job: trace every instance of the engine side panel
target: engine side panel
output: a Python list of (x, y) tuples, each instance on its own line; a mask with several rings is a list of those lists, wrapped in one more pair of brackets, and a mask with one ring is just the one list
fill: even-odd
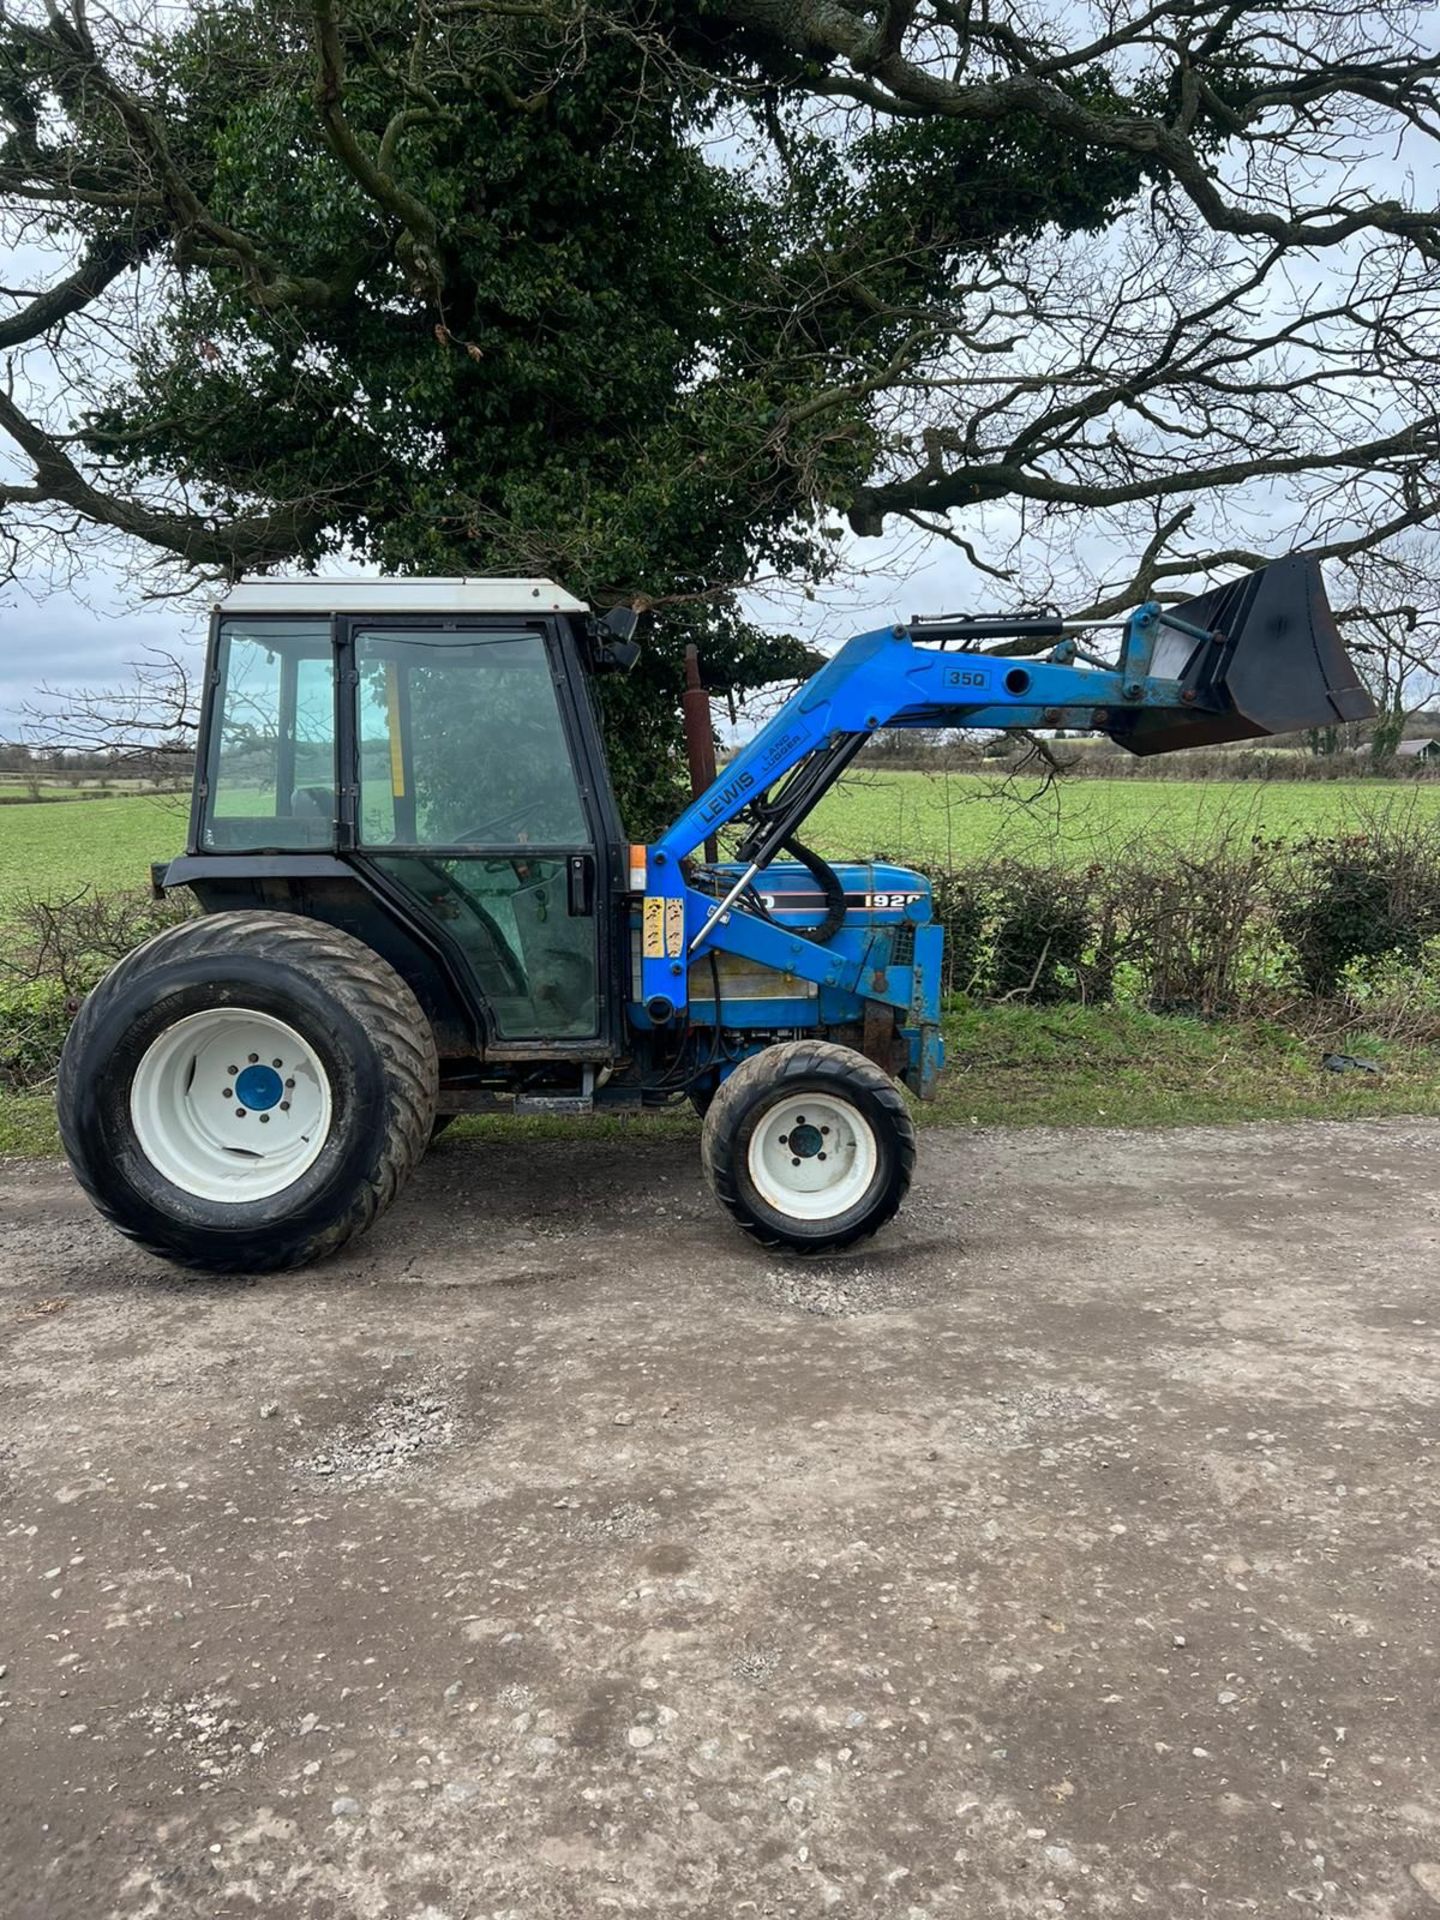
[[(702, 950), (688, 967), (688, 1012), (693, 1025), (721, 1027), (727, 1039), (752, 1040), (756, 1046), (809, 1032), (853, 1046), (873, 1058), (921, 1097), (931, 1097), (943, 1059), (939, 1014), (943, 934), (933, 921), (931, 888), (924, 876), (893, 865), (850, 863), (834, 868), (846, 895), (846, 920), (824, 949), (859, 968), (859, 990), (851, 991), (776, 969), (734, 951)], [(763, 873), (755, 891), (771, 923), (800, 934), (825, 922), (827, 903), (810, 871), (799, 863), (776, 862)], [(643, 931), (638, 915), (632, 928), (636, 983), (631, 1015), (642, 1030), (651, 1023), (638, 993)], [(721, 892), (740, 876), (740, 867), (723, 865), (710, 870)]]

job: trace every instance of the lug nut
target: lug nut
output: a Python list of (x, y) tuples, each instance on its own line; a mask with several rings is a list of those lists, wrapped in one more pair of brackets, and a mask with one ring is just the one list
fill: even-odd
[(282, 1101), (279, 1106), (279, 1110), (282, 1112), (288, 1112), (290, 1109), (290, 1103), (287, 1101)]
[(228, 1086), (222, 1089), (222, 1097), (229, 1098), (233, 1098), (233, 1090)]
[(801, 1163), (799, 1157), (795, 1158), (792, 1158), (792, 1167), (799, 1167)]
[(789, 1135), (780, 1135), (778, 1143), (783, 1147), (788, 1146), (789, 1142)]
[(830, 1128), (823, 1124), (820, 1130), (823, 1136), (828, 1136), (830, 1133)]
[(263, 1113), (259, 1115), (260, 1124), (268, 1124), (270, 1117), (268, 1113)]
[(272, 1065), (274, 1069), (278, 1070), (282, 1067), (283, 1063), (280, 1058), (277, 1058), (272, 1061)]
[(818, 1158), (821, 1162), (827, 1160), (827, 1155), (822, 1149), (818, 1154)]
[(247, 1115), (247, 1110), (241, 1106), (236, 1109), (236, 1117), (243, 1120)]
[(233, 1077), (237, 1075), (239, 1071), (238, 1067), (232, 1064), (227, 1069), (228, 1074)]
[(285, 1084), (286, 1090), (293, 1090), (295, 1086), (295, 1081), (293, 1077), (286, 1079)]
[(248, 1062), (251, 1064), (257, 1064), (259, 1060), (258, 1054), (254, 1053), (250, 1053), (247, 1057)]

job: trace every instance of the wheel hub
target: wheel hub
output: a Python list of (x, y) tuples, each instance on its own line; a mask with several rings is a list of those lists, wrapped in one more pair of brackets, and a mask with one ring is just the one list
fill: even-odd
[(256, 1064), (247, 1065), (235, 1078), (234, 1095), (242, 1106), (256, 1112), (267, 1111), (278, 1105), (283, 1098), (284, 1084), (276, 1067), (283, 1063), (278, 1061), (275, 1066)]

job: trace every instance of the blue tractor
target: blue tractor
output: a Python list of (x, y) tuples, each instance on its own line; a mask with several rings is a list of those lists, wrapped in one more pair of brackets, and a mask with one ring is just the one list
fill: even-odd
[[(941, 1069), (942, 935), (924, 876), (890, 865), (833, 864), (801, 838), (808, 815), (882, 727), (1094, 728), (1138, 755), (1355, 720), (1373, 711), (1341, 644), (1314, 559), (1295, 554), (1177, 608), (1144, 604), (1113, 635), (1110, 659), (1093, 623), (936, 617), (854, 637), (753, 736), (653, 845), (628, 843), (612, 795), (590, 682), (634, 661), (634, 614), (599, 619), (552, 582), (511, 580), (269, 581), (234, 588), (214, 612), (187, 852), (156, 872), (159, 888), (188, 888), (203, 911), (123, 958), (82, 1005), (65, 1046), (57, 1087), (62, 1140), (78, 1178), (102, 1214), (147, 1249), (198, 1269), (259, 1271), (298, 1265), (332, 1253), (388, 1206), (440, 1127), (464, 1113), (621, 1114), (687, 1097), (704, 1112), (703, 1167), (718, 1201), (766, 1248), (839, 1250), (884, 1225), (904, 1201), (916, 1155), (906, 1094), (929, 1098)], [(722, 830), (734, 846), (727, 861), (706, 853)]]

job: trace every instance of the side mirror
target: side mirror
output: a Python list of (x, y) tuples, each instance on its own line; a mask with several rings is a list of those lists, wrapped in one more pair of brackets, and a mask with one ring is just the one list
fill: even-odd
[(641, 623), (642, 616), (631, 607), (614, 607), (590, 627), (590, 654), (592, 670), (598, 673), (630, 672), (640, 657), (642, 647), (633, 637)]
[(628, 673), (635, 667), (643, 651), (639, 643), (627, 640), (617, 640), (602, 649), (598, 661), (600, 671)]

